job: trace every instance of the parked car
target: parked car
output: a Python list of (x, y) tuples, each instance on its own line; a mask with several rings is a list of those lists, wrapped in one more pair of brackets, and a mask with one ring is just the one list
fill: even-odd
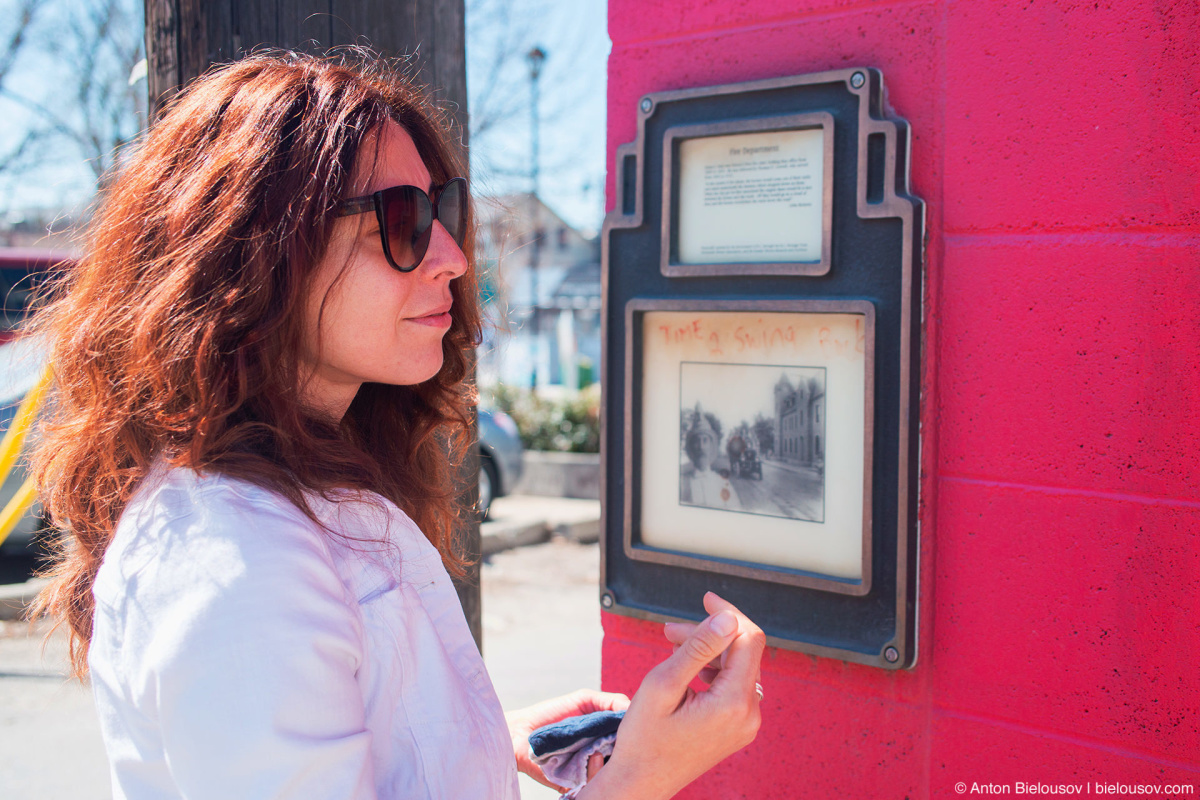
[[(39, 341), (32, 339), (15, 339), (0, 344), (0, 436), (8, 430), (24, 397), (37, 383), (45, 369), (46, 359), (45, 350)], [(33, 554), (36, 535), (42, 526), (40, 508), (36, 503), (0, 544), (0, 555)], [(18, 460), (0, 485), (0, 509), (4, 509), (25, 482), (27, 473), (23, 459)]]
[(63, 252), (26, 248), (0, 248), (0, 341), (8, 340), (24, 320), (29, 310), (29, 304), (41, 280), (60, 266), (72, 263), (71, 257)]
[(478, 414), (479, 456), (480, 460), (478, 509), (481, 520), (488, 518), (493, 499), (510, 493), (520, 478), (523, 466), (522, 458), (523, 450), (516, 424), (510, 416), (499, 410), (487, 410), (480, 408)]
[[(24, 397), (38, 382), (46, 367), (48, 355), (42, 342), (32, 338), (16, 338), (16, 332), (28, 313), (28, 306), (38, 280), (58, 265), (70, 262), (66, 254), (50, 251), (19, 248), (0, 248), (0, 294), (4, 302), (0, 312), (0, 436), (8, 430)], [(36, 502), (0, 545), (0, 555), (34, 555), (38, 547), (38, 535), (43, 528), (40, 506)], [(0, 509), (4, 508), (25, 482), (27, 474), (23, 460), (19, 459), (0, 485)]]

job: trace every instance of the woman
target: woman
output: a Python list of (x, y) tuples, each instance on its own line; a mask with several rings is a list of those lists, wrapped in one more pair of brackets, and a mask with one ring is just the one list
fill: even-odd
[[(667, 797), (752, 738), (760, 722), (755, 687), (762, 632), (719, 597), (706, 597), (711, 617), (699, 626), (667, 626), (678, 652), (650, 673), (635, 698), (584, 691), (503, 717), (449, 581), (464, 563), (450, 541), (457, 510), (449, 465), (466, 448), (471, 391), (463, 382), (480, 327), (464, 166), (445, 124), (421, 96), (381, 65), (334, 63), (288, 53), (256, 56), (221, 68), (200, 79), (176, 100), (105, 194), (83, 259), (38, 321), (52, 340), (56, 399), (33, 461), (47, 511), (69, 536), (42, 606), (69, 623), (75, 672), (92, 678), (117, 797), (516, 798), (516, 768), (546, 781), (529, 757), (526, 736), (534, 727), (588, 711), (629, 707), (609, 763), (594, 762), (580, 798)], [(685, 687), (705, 667), (714, 685), (698, 695)]]

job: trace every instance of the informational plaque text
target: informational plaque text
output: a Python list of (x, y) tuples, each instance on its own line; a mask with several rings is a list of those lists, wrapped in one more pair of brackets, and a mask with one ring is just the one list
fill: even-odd
[(823, 259), (824, 131), (819, 128), (758, 132), (687, 139), (679, 143), (677, 258), (680, 264), (819, 262)]

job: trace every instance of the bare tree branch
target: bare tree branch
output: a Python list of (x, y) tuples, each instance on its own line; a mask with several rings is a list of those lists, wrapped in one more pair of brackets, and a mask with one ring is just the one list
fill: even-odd
[(471, 134), (473, 139), (500, 125), (529, 114), (530, 92), (527, 53), (548, 38), (553, 40), (541, 79), (543, 101), (549, 101), (542, 114), (543, 123), (551, 123), (555, 114), (568, 114), (577, 107), (578, 95), (587, 89), (588, 78), (571, 68), (571, 55), (583, 46), (587, 33), (578, 26), (564, 30), (546, 31), (543, 26), (551, 6), (544, 0), (519, 4), (524, 7), (519, 12), (517, 0), (472, 0), (466, 4), (470, 41), (471, 115)]
[[(58, 88), (52, 100), (44, 100), (26, 86), (18, 88), (0, 82), (0, 96), (29, 111), (42, 133), (75, 151), (90, 173), (95, 185), (100, 185), (120, 158), (120, 150), (142, 130), (146, 122), (144, 86), (130, 87), (128, 79), (135, 64), (144, 56), (140, 0), (21, 0), (31, 22), (23, 27), (19, 41), (27, 51), (35, 51), (48, 65), (53, 74), (40, 76), (34, 92), (52, 83)], [(54, 16), (53, 29), (32, 26), (33, 11), (44, 9), (43, 17)], [(0, 59), (0, 68), (16, 59)]]
[(540, 189), (543, 196), (580, 196), (579, 187), (596, 180), (592, 173), (603, 171), (602, 161), (593, 169), (591, 155), (603, 149), (603, 136), (580, 135), (579, 120), (597, 118), (596, 98), (603, 98), (604, 72), (594, 68), (603, 55), (604, 37), (597, 37), (593, 19), (586, 14), (562, 11), (564, 5), (547, 0), (467, 0), (468, 86), (470, 93), (472, 174), (481, 190), (505, 193), (528, 190), (531, 173), (531, 77), (527, 55), (537, 45), (548, 54), (540, 70), (538, 122), (541, 135), (539, 167), (545, 178)]
[(78, 133), (68, 121), (51, 108), (31, 98), (4, 88), (0, 88), (0, 95), (33, 112), (44, 122), (49, 124), (50, 128), (46, 132), (63, 136), (72, 140), (78, 142)]
[(469, 50), (475, 62), (471, 71), (473, 77), (482, 76), (482, 83), (471, 87), (471, 133), (472, 139), (511, 119), (527, 107), (528, 98), (519, 97), (519, 88), (526, 84), (514, 79), (515, 69), (523, 65), (526, 52), (534, 45), (534, 15), (528, 14), (518, 20), (512, 0), (472, 0), (467, 6), (467, 16), (470, 23), (471, 46)]
[(0, 84), (2, 84), (25, 44), (36, 15), (44, 0), (22, 0), (13, 16), (16, 21), (12, 32), (0, 55)]
[(41, 131), (29, 130), (16, 146), (0, 156), (0, 173), (20, 173), (30, 168), (30, 153), (34, 150), (42, 135)]

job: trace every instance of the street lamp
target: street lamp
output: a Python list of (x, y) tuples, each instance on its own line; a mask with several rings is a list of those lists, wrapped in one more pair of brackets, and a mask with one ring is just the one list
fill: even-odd
[(540, 355), (539, 287), (538, 272), (542, 242), (542, 232), (540, 224), (539, 185), (539, 143), (538, 90), (541, 68), (547, 54), (540, 46), (534, 46), (526, 56), (530, 71), (531, 91), (531, 168), (530, 221), (533, 233), (529, 259), (532, 295), (532, 305), (531, 388), (536, 390), (538, 383), (538, 366)]

